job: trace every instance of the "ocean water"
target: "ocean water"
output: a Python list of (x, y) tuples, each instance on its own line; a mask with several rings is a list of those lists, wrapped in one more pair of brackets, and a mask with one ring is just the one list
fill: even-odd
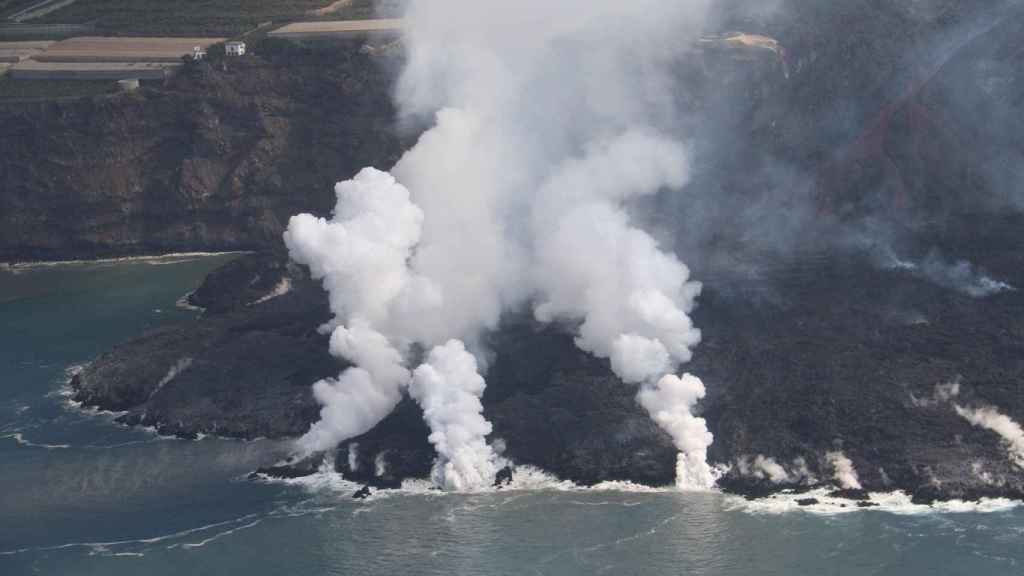
[(174, 303), (226, 257), (182, 257), (157, 260), (0, 270), (0, 575), (43, 574), (161, 575), (180, 574), (504, 574), (899, 575), (1024, 575), (1024, 510), (1007, 501), (950, 505), (940, 510), (912, 506), (901, 495), (878, 495), (879, 509), (858, 510), (835, 503), (802, 510), (787, 497), (753, 503), (721, 494), (689, 494), (617, 484), (583, 490), (536, 471), (521, 471), (513, 489), (471, 495), (441, 494), (422, 482), (409, 482), (401, 491), (379, 492), (367, 501), (351, 500), (355, 486), (329, 471), (297, 482), (253, 482), (244, 477), (255, 467), (277, 460), (288, 448), (283, 442), (245, 442), (207, 438), (192, 443), (117, 426), (110, 415), (87, 413), (70, 405), (64, 393), (68, 370), (125, 339), (166, 322), (193, 322), (197, 313), (177, 308)]

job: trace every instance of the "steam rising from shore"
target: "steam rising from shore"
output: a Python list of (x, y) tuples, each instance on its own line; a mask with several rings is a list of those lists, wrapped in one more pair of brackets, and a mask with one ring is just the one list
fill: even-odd
[[(690, 280), (688, 267), (633, 222), (628, 210), (632, 200), (667, 189), (680, 190), (689, 180), (688, 145), (664, 131), (680, 126), (674, 99), (672, 65), (698, 35), (708, 0), (577, 1), (553, 3), (531, 0), (497, 5), (466, 0), (412, 0), (406, 18), (407, 63), (396, 96), (405, 115), (433, 119), (433, 125), (387, 174), (369, 168), (337, 188), (339, 201), (331, 221), (302, 215), (292, 218), (285, 239), (293, 259), (308, 266), (331, 294), (331, 352), (355, 364), (338, 378), (315, 384), (316, 397), (323, 405), (322, 418), (298, 444), (305, 451), (323, 450), (367, 430), (394, 408), (406, 386), (424, 410), (439, 457), (435, 467), (435, 484), (465, 490), (488, 480), (496, 459), (484, 440), (490, 430), (479, 402), (485, 385), (469, 352), (480, 355), (479, 335), (498, 326), (502, 312), (531, 305), (538, 321), (562, 323), (575, 329), (579, 348), (609, 361), (624, 383), (640, 385), (638, 400), (680, 448), (678, 483), (684, 488), (709, 489), (716, 479), (705, 458), (712, 436), (692, 408), (706, 393), (699, 379), (674, 372), (689, 359), (701, 336), (688, 316), (702, 287)], [(422, 350), (433, 350), (413, 375), (405, 366)]]
[(996, 408), (989, 406), (984, 406), (977, 408), (969, 408), (954, 403), (954, 408), (959, 415), (968, 421), (974, 426), (980, 427), (990, 430), (1000, 436), (1006, 447), (1009, 456), (1016, 466), (1024, 469), (1024, 428), (1008, 416), (999, 412)]
[(837, 451), (826, 453), (826, 460), (833, 466), (834, 472), (834, 478), (841, 489), (854, 489), (858, 490), (862, 488), (858, 475), (851, 460), (843, 453)]
[(482, 416), (483, 408), (480, 399), (486, 386), (484, 380), (478, 373), (476, 360), (465, 348), (461, 341), (451, 340), (447, 344), (433, 348), (426, 363), (416, 368), (410, 390), (411, 396), (419, 402), (423, 409), (425, 418), (432, 432), (428, 439), (434, 445), (439, 456), (432, 475), (435, 484), (450, 490), (461, 490), (488, 485), (494, 478), (497, 467), (497, 457), (485, 440), (492, 430), (491, 424)]

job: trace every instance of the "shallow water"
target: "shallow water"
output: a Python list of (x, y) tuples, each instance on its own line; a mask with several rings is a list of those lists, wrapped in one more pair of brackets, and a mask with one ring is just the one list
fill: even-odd
[(174, 302), (226, 257), (212, 257), (0, 270), (0, 508), (0, 574), (356, 574), (603, 574), (815, 575), (1024, 574), (1024, 511), (1005, 503), (989, 503), (985, 513), (964, 505), (960, 513), (940, 513), (909, 505), (898, 497), (886, 496), (887, 508), (864, 511), (823, 507), (810, 512), (783, 501), (752, 503), (728, 496), (609, 486), (601, 490), (581, 490), (538, 473), (518, 475), (518, 489), (474, 495), (444, 495), (419, 482), (360, 502), (349, 498), (355, 486), (328, 472), (297, 482), (263, 483), (244, 480), (247, 471), (277, 459), (288, 447), (275, 441), (241, 442), (208, 438), (195, 442), (159, 438), (150, 432), (116, 426), (109, 415), (88, 414), (69, 406), (62, 390), (68, 368), (88, 360), (116, 343), (165, 322), (192, 321), (196, 313), (176, 308)]

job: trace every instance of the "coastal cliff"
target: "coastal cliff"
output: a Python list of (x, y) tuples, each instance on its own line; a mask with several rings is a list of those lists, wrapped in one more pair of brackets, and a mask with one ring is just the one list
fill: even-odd
[(5, 103), (0, 108), (0, 261), (68, 259), (201, 250), (265, 249), (277, 246), (289, 216), (303, 210), (327, 211), (332, 201), (331, 187), (338, 178), (371, 164), (388, 167), (406, 146), (395, 130), (388, 69), (394, 58), (358, 50), (362, 44), (330, 44), (308, 49), (266, 39), (253, 45), (254, 56), (189, 64), (165, 85), (148, 87), (134, 93), (65, 100)]
[[(720, 486), (751, 495), (833, 481), (834, 454), (843, 454), (866, 490), (904, 489), (920, 500), (1024, 495), (1024, 474), (1011, 441), (983, 424), (986, 413), (1024, 422), (1018, 386), (1024, 376), (1024, 268), (1021, 253), (1022, 199), (1017, 184), (1024, 82), (1017, 61), (1024, 23), (1020, 10), (972, 10), (936, 1), (925, 14), (891, 3), (868, 3), (827, 8), (794, 1), (797, 8), (784, 23), (765, 16), (762, 30), (786, 48), (780, 56), (740, 62), (727, 50), (709, 50), (679, 69), (690, 88), (679, 96), (694, 114), (695, 172), (690, 193), (659, 199), (652, 221), (678, 234), (666, 234), (706, 286), (692, 318), (704, 336), (688, 369), (708, 383), (701, 410), (716, 438), (708, 458), (729, 469)], [(203, 94), (179, 101), (214, 106), (165, 168), (150, 170), (135, 156), (123, 160), (157, 191), (174, 190), (185, 208), (119, 213), (122, 198), (102, 205), (102, 216), (57, 234), (59, 197), (84, 214), (92, 192), (37, 184), (49, 176), (26, 159), (28, 174), (6, 167), (4, 252), (13, 257), (226, 247), (263, 249), (212, 275), (191, 300), (208, 311), (200, 321), (141, 336), (98, 358), (72, 381), (78, 401), (124, 412), (123, 422), (151, 425), (168, 434), (289, 437), (303, 434), (319, 412), (308, 384), (342, 370), (316, 328), (329, 318), (324, 291), (280, 254), (279, 233), (291, 213), (328, 211), (331, 184), (364, 164), (389, 165), (404, 147), (392, 124), (385, 72), (357, 67), (336, 86), (364, 98), (337, 104), (349, 113), (335, 117), (316, 81), (290, 76), (277, 101), (255, 90), (224, 114)], [(565, 327), (536, 325), (524, 314), (510, 318), (489, 339), (493, 354), (482, 405), (511, 459), (584, 484), (616, 479), (666, 486), (675, 477), (675, 448), (602, 361), (579, 352)], [(334, 465), (354, 479), (377, 483), (427, 474), (434, 455), (418, 407), (408, 399), (374, 430), (340, 447)], [(76, 118), (64, 106), (141, 110), (179, 100), (171, 90), (86, 103), (26, 105), (46, 118)], [(233, 69), (199, 68), (174, 81), (234, 93)], [(64, 185), (91, 172), (68, 159)], [(774, 476), (754, 464), (760, 456), (784, 468)], [(26, 208), (36, 190), (48, 190), (35, 213)], [(271, 110), (288, 110), (288, 120), (263, 112), (265, 97)], [(58, 160), (63, 139), (46, 135)], [(372, 62), (366, 52), (348, 56), (353, 64)]]

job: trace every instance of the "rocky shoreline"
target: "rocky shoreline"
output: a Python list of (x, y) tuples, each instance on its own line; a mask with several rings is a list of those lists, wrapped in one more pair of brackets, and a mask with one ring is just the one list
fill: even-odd
[[(1024, 295), (1014, 289), (980, 299), (898, 269), (881, 268), (858, 256), (770, 270), (770, 279), (738, 288), (738, 280), (709, 284), (694, 317), (705, 338), (688, 370), (701, 377), (710, 389), (702, 408), (716, 439), (709, 458), (731, 469), (719, 483), (724, 490), (753, 497), (835, 483), (828, 454), (840, 450), (852, 463), (863, 491), (905, 490), (917, 502), (988, 497), (1024, 498), (1024, 475), (997, 434), (973, 425), (955, 411), (953, 401), (935, 400), (936, 385), (959, 381), (958, 406), (995, 406), (1017, 422), (1024, 418), (1016, 393), (1024, 366)], [(327, 354), (327, 341), (316, 328), (329, 317), (324, 292), (281, 254), (245, 255), (211, 274), (195, 292), (191, 303), (208, 309), (201, 320), (144, 334), (97, 359), (73, 378), (74, 400), (104, 409), (123, 411), (122, 423), (155, 426), (161, 434), (283, 438), (301, 435), (319, 415), (309, 387), (316, 379), (337, 374), (344, 366)], [(482, 403), (508, 458), (585, 486), (618, 479), (656, 487), (673, 484), (676, 452), (670, 440), (635, 403), (633, 389), (618, 382), (605, 362), (577, 351), (568, 332), (518, 316), (489, 337), (494, 354)], [(406, 478), (427, 478), (434, 455), (419, 408), (408, 398), (372, 431), (339, 446), (333, 458), (337, 470), (353, 481), (391, 488)], [(1024, 269), (1013, 249), (990, 247), (987, 268), (1007, 283), (1024, 285)], [(782, 467), (785, 477), (773, 478), (749, 463), (758, 456), (771, 459)], [(317, 471), (319, 460), (267, 471), (275, 475), (301, 475)], [(286, 277), (291, 289), (265, 300)], [(853, 489), (838, 494), (861, 502), (864, 493)], [(801, 459), (807, 474), (797, 474), (794, 460)]]

